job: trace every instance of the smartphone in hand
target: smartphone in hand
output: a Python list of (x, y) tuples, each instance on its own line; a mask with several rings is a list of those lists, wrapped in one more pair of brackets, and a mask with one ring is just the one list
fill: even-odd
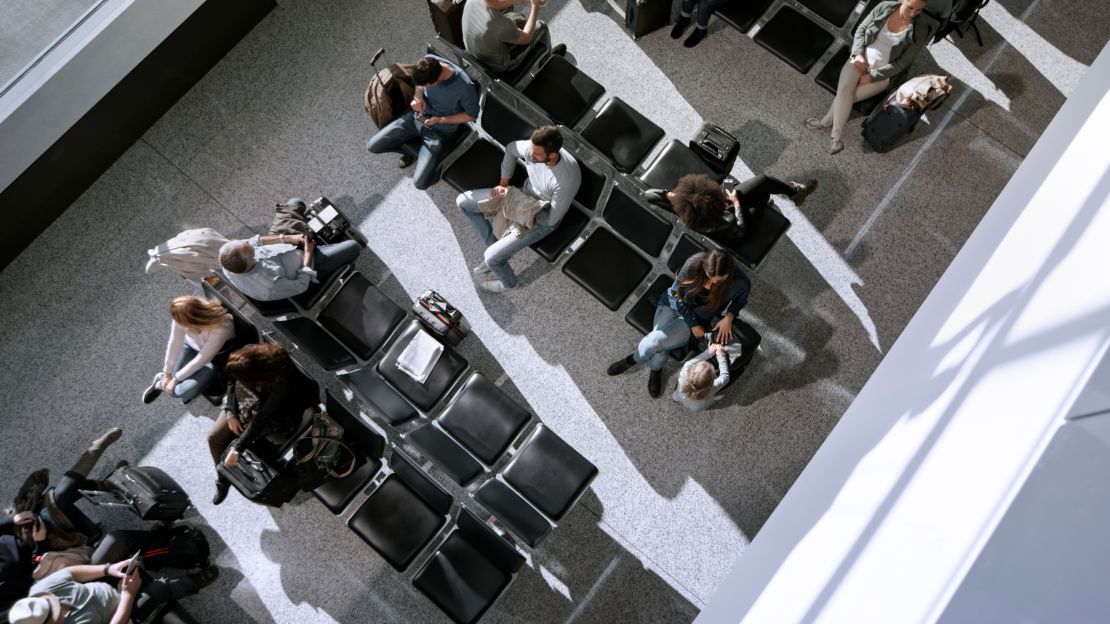
[(137, 567), (140, 562), (142, 558), (142, 551), (138, 550), (132, 557), (125, 571), (124, 576), (127, 577), (131, 575)]

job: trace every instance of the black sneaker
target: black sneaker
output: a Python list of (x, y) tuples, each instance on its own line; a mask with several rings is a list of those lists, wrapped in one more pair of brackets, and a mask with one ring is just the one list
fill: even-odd
[(161, 374), (155, 376), (155, 378), (151, 385), (146, 389), (144, 391), (142, 397), (143, 404), (149, 404), (156, 400), (162, 393), (161, 386)]
[(695, 46), (703, 40), (707, 35), (707, 28), (695, 28), (689, 37), (683, 43), (684, 47), (691, 48)]
[(557, 56), (565, 56), (567, 51), (567, 47), (565, 43), (561, 43), (554, 46), (551, 51), (551, 54)]
[(214, 505), (220, 505), (226, 498), (230, 489), (230, 482), (223, 479), (217, 479), (216, 484), (216, 491), (211, 503)]
[(650, 373), (648, 383), (648, 389), (649, 395), (653, 398), (657, 398), (660, 396), (662, 387), (662, 370), (652, 370)]
[(795, 187), (795, 193), (791, 199), (797, 206), (801, 206), (807, 197), (815, 191), (818, 185), (818, 181), (815, 179), (810, 179), (804, 184), (795, 182), (791, 182), (791, 186)]
[(635, 361), (631, 355), (610, 365), (607, 370), (607, 374), (611, 376), (619, 375), (626, 371), (634, 365)]
[(408, 168), (410, 166), (415, 162), (415, 157), (407, 154), (401, 154), (399, 161), (399, 168), (402, 169)]

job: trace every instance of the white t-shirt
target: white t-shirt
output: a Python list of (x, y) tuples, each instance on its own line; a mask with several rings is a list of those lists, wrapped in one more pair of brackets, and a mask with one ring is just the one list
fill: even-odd
[(874, 42), (867, 47), (865, 51), (866, 58), (870, 67), (875, 68), (882, 67), (890, 63), (890, 57), (892, 48), (904, 39), (909, 28), (908, 27), (897, 33), (892, 33), (885, 22), (883, 27), (878, 34)]

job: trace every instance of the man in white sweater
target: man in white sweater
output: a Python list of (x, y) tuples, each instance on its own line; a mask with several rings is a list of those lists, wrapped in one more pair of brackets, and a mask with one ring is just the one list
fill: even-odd
[[(508, 145), (501, 165), (500, 180), (497, 187), (467, 191), (457, 197), (457, 205), (486, 245), (483, 261), (473, 270), (481, 289), (493, 293), (500, 293), (517, 287), (517, 278), (509, 263), (511, 256), (553, 232), (569, 208), (581, 184), (581, 172), (575, 158), (562, 147), (563, 141), (558, 129), (551, 126), (543, 126), (534, 131), (529, 141), (517, 141)], [(533, 227), (522, 233), (517, 227), (509, 228), (499, 240), (494, 234), (490, 224), (483, 214), (479, 202), (505, 193), (519, 158), (524, 161), (528, 178), (522, 190), (526, 195), (550, 202), (550, 206), (537, 215)]]

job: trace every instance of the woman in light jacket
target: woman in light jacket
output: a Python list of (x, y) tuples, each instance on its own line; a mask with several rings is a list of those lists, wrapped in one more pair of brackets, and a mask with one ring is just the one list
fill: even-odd
[(157, 374), (151, 386), (144, 392), (143, 402), (150, 403), (163, 393), (179, 398), (187, 403), (203, 391), (217, 376), (216, 365), (223, 362), (214, 362), (224, 347), (235, 335), (233, 319), (221, 303), (194, 296), (182, 296), (172, 300), (169, 310), (172, 320), (170, 336), (167, 347), (162, 371)]
[(834, 101), (823, 118), (807, 118), (803, 124), (810, 129), (831, 129), (830, 155), (842, 151), (844, 127), (854, 103), (878, 95), (887, 89), (891, 78), (906, 70), (919, 53), (932, 38), (936, 28), (936, 21), (921, 12), (926, 7), (926, 0), (899, 0), (879, 3), (856, 29), (850, 57), (841, 71)]

